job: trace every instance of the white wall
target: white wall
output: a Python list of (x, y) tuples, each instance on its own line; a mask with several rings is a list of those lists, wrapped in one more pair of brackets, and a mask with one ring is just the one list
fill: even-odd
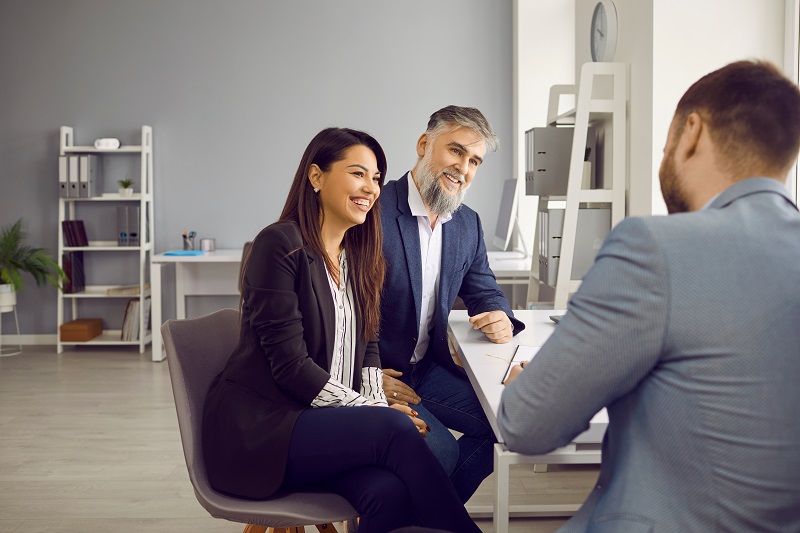
[[(632, 215), (665, 214), (666, 210), (660, 192), (657, 174), (667, 133), (675, 107), (680, 97), (691, 84), (705, 74), (736, 60), (748, 58), (768, 59), (780, 66), (784, 65), (784, 16), (786, 0), (615, 0), (619, 24), (617, 51), (613, 60), (629, 64), (629, 124), (628, 213)], [(576, 73), (584, 62), (590, 61), (589, 40), (591, 16), (597, 0), (575, 0)]]
[[(733, 61), (754, 58), (770, 60), (780, 67), (784, 65), (784, 0), (732, 0), (708, 2), (699, 2), (695, 0), (657, 0), (654, 7), (653, 64), (653, 113), (652, 120), (653, 136), (652, 153), (660, 156), (677, 102), (689, 86), (702, 76)], [(667, 213), (656, 180), (652, 195), (652, 213)], [(656, 176), (661, 157), (653, 157), (652, 175)]]
[(529, 252), (532, 251), (538, 198), (525, 196), (524, 181), (524, 132), (529, 129), (546, 125), (549, 90), (552, 85), (575, 83), (574, 65), (575, 61), (575, 36), (574, 32), (575, 6), (573, 2), (561, 0), (513, 0), (514, 40), (514, 117), (512, 127), (515, 133), (514, 144), (513, 171), (518, 180), (520, 204), (519, 218), (522, 237)]
[[(24, 215), (34, 245), (56, 251), (58, 196), (56, 182), (59, 126), (74, 126), (77, 144), (91, 144), (96, 137), (119, 137), (123, 143), (136, 144), (142, 123), (154, 127), (155, 250), (160, 252), (180, 247), (183, 229), (195, 230), (199, 237), (215, 237), (218, 248), (237, 248), (278, 217), (302, 152), (311, 137), (324, 127), (336, 125), (368, 130), (382, 143), (388, 158), (388, 179), (397, 179), (417, 161), (414, 145), (433, 111), (451, 103), (481, 108), (502, 140), (499, 152), (489, 154), (467, 196), (467, 203), (481, 215), (490, 244), (504, 180), (512, 174), (512, 0), (409, 0), (402, 2), (375, 2), (371, 0), (303, 1), (219, 0), (0, 0), (0, 228)], [(18, 299), (22, 334), (53, 334), (56, 326), (56, 289), (38, 288), (31, 282)], [(112, 300), (81, 301), (83, 316), (109, 316), (108, 329), (120, 326), (124, 312)], [(86, 272), (94, 283), (124, 282), (106, 257), (87, 256)], [(202, 297), (189, 299), (189, 315), (237, 304), (236, 298)], [(88, 219), (91, 240), (113, 239), (113, 226)], [(10, 312), (0, 316), (4, 333), (15, 327)], [(174, 301), (167, 297), (163, 318), (174, 317)], [(174, 290), (173, 275), (165, 278), (165, 296)], [(121, 176), (106, 174), (109, 190)]]

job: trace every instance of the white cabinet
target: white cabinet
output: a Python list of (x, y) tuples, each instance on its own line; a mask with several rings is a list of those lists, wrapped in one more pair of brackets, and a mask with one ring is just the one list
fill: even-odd
[[(556, 195), (540, 195), (528, 296), (528, 302), (553, 302), (554, 309), (566, 309), (569, 295), (577, 291), (583, 274), (587, 270), (608, 231), (624, 218), (627, 166), (627, 65), (622, 63), (587, 63), (582, 66), (579, 86), (558, 85), (551, 88), (548, 116), (548, 129), (573, 124), (567, 169), (558, 168), (562, 181), (563, 172), (567, 172), (566, 187)], [(530, 179), (540, 179), (541, 171), (532, 161), (544, 150), (537, 148), (532, 130), (526, 134), (526, 189)], [(576, 107), (559, 115), (560, 96), (576, 95)], [(593, 173), (598, 179), (591, 179), (592, 169), (587, 164), (589, 151), (586, 146), (595, 147), (597, 167)], [(596, 136), (597, 144), (586, 141)]]
[[(85, 289), (72, 293), (58, 292), (57, 327), (57, 350), (60, 354), (65, 346), (82, 344), (139, 346), (139, 352), (143, 353), (152, 336), (148, 326), (150, 292), (148, 276), (155, 235), (153, 201), (153, 133), (151, 126), (141, 126), (140, 145), (123, 145), (115, 149), (99, 149), (89, 145), (74, 144), (73, 127), (61, 126), (59, 156), (60, 174), (70, 171), (69, 166), (73, 156), (98, 156), (94, 159), (104, 170), (104, 183), (89, 197), (59, 197), (58, 252), (59, 266), (64, 267), (65, 253), (81, 252), (84, 264)], [(79, 318), (103, 318), (103, 333), (85, 342), (61, 341), (61, 324)], [(138, 244), (120, 245), (118, 241), (117, 213), (121, 213), (120, 207), (135, 208), (129, 212), (138, 214)], [(92, 240), (92, 232), (88, 233), (89, 241), (81, 246), (69, 246), (62, 221), (83, 220), (87, 226), (92, 225), (101, 239)], [(138, 301), (138, 331), (129, 336), (136, 340), (122, 340), (122, 330), (109, 328), (109, 324), (120, 325), (131, 299)], [(110, 303), (106, 307), (115, 309), (113, 316), (93, 316), (82, 309), (91, 305), (90, 300), (105, 299)], [(116, 181), (126, 178), (133, 180), (134, 195), (128, 197), (119, 195)], [(125, 280), (114, 280), (110, 283), (95, 284), (91, 278), (102, 272), (106, 282), (115, 276), (118, 270), (127, 270), (129, 278)], [(113, 171), (117, 167), (132, 169), (123, 173)], [(129, 294), (118, 294), (127, 287)], [(130, 268), (116, 269), (121, 264)], [(122, 162), (118, 158), (129, 159)], [(138, 163), (132, 157), (139, 158)]]

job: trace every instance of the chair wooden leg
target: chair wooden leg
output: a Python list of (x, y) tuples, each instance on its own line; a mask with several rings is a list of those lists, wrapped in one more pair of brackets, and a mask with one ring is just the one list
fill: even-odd
[[(305, 527), (301, 526), (282, 528), (283, 527), (273, 528), (263, 528), (265, 527), (250, 524), (245, 527), (243, 533), (305, 533)], [(338, 533), (338, 531), (332, 523), (328, 523), (324, 524), (319, 524), (315, 526), (319, 533)]]

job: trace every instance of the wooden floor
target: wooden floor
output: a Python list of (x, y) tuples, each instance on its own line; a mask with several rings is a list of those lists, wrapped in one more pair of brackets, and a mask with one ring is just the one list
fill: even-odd
[[(235, 533), (243, 530), (240, 525), (211, 518), (195, 500), (184, 463), (166, 363), (151, 363), (149, 353), (141, 354), (128, 348), (106, 349), (83, 347), (56, 354), (54, 346), (25, 346), (22, 355), (0, 358), (0, 532), (58, 533), (126, 532), (181, 532)], [(582, 501), (598, 474), (595, 467), (565, 467), (545, 473), (534, 473), (531, 466), (521, 465), (512, 473), (512, 502), (572, 503)], [(535, 533), (555, 531), (565, 519), (512, 519), (511, 532)], [(491, 504), (492, 478), (486, 480), (470, 503)], [(484, 532), (494, 531), (490, 519), (475, 520)]]

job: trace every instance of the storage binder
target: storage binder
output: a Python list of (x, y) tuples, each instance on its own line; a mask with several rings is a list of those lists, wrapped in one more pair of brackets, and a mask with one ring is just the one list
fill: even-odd
[(85, 278), (83, 262), (83, 252), (65, 252), (62, 257), (62, 264), (66, 277), (66, 281), (64, 285), (64, 293), (69, 294), (81, 292), (85, 289)]
[(88, 237), (85, 228), (84, 221), (79, 219), (71, 221), (74, 228), (74, 231), (76, 242), (75, 246), (84, 247), (89, 246)]
[(59, 156), (58, 169), (59, 195), (61, 197), (69, 197), (68, 169), (68, 160), (67, 156)]
[(72, 228), (71, 221), (65, 219), (62, 223), (63, 242), (66, 247), (71, 247), (76, 246), (74, 237), (72, 233)]
[(79, 196), (84, 198), (99, 196), (102, 190), (102, 186), (100, 180), (102, 173), (101, 168), (101, 161), (99, 157), (95, 155), (81, 155), (79, 167)]
[(140, 210), (139, 206), (127, 206), (127, 214), (128, 246), (140, 246), (140, 234), (139, 230), (140, 222)]
[(69, 188), (68, 197), (73, 197), (71, 198), (79, 197), (79, 158), (75, 155), (71, 155), (67, 157), (69, 161), (68, 168), (69, 168), (68, 179)]
[(125, 206), (117, 206), (117, 242), (118, 246), (129, 246), (128, 220), (128, 208)]
[(85, 247), (89, 245), (84, 223), (83, 220), (64, 220), (62, 223), (62, 230), (64, 238), (64, 242), (67, 247)]

